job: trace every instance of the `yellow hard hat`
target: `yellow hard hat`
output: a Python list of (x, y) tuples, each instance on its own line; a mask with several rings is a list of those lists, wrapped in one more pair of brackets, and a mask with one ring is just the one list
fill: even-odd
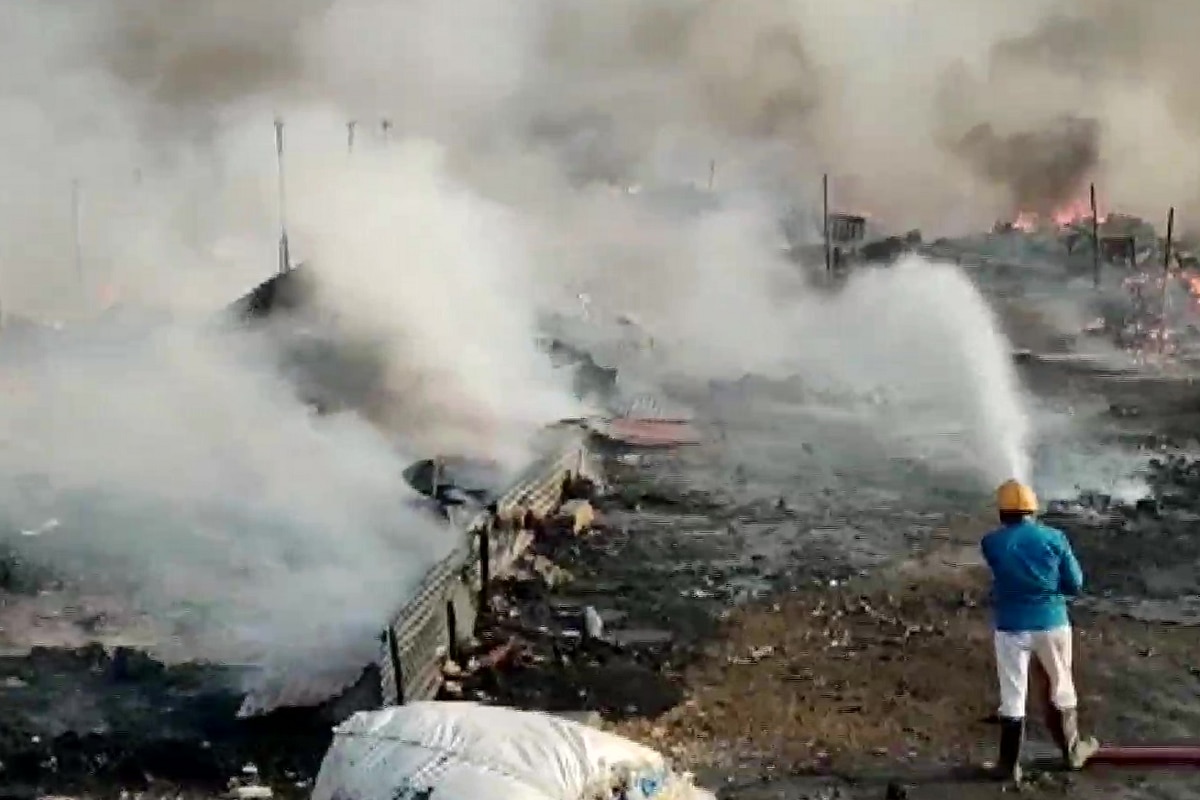
[(1038, 500), (1034, 491), (1029, 487), (1013, 479), (1005, 481), (996, 491), (996, 502), (999, 512), (1009, 512), (1034, 513), (1038, 510)]

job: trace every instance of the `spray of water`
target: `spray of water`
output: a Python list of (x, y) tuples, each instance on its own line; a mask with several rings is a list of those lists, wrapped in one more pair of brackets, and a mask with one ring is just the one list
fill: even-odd
[[(848, 288), (854, 303), (875, 310), (876, 331), (887, 331), (886, 339), (878, 338), (878, 368), (871, 370), (881, 386), (891, 387), (899, 409), (915, 426), (927, 421), (946, 426), (924, 440), (931, 453), (957, 451), (988, 489), (1011, 477), (1027, 482), (1031, 477), (1030, 447), (1032, 431), (1021, 386), (1012, 361), (1011, 347), (988, 303), (957, 268), (909, 258), (888, 272), (871, 274)], [(897, 419), (896, 429), (903, 434), (910, 422)], [(940, 448), (937, 436), (948, 436), (950, 447)]]
[[(989, 489), (1010, 476), (1028, 480), (1031, 433), (1022, 390), (1012, 362), (1010, 345), (988, 303), (958, 267), (910, 256), (891, 268), (860, 270), (839, 290), (817, 288), (797, 265), (781, 255), (769, 205), (761, 195), (721, 196), (720, 208), (680, 218), (629, 200), (595, 196), (577, 202), (604, 207), (605, 232), (592, 238), (585, 226), (574, 229), (573, 276), (596, 307), (630, 313), (644, 324), (655, 342), (658, 370), (711, 378), (738, 378), (747, 373), (782, 379), (798, 378), (811, 402), (833, 403), (854, 415), (879, 443), (879, 456), (919, 457), (945, 474), (957, 472), (976, 487)], [(623, 280), (613, 281), (611, 268), (621, 269)]]

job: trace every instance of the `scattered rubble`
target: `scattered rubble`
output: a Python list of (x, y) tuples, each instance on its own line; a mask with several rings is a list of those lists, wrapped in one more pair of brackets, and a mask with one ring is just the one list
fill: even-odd
[[(262, 797), (267, 783), (286, 795), (301, 792), (314, 775), (329, 740), (329, 720), (316, 709), (297, 710), (258, 720), (240, 721), (234, 718), (242, 695), (237, 686), (244, 677), (234, 668), (193, 664), (167, 666), (138, 651), (119, 648), (111, 653), (97, 645), (71, 650), (36, 648), (26, 656), (0, 657), (0, 786), (58, 793), (105, 791), (115, 785), (137, 790), (164, 783), (181, 784), (218, 792), (230, 789), (235, 778), (239, 796)], [(252, 775), (244, 767), (254, 764)]]

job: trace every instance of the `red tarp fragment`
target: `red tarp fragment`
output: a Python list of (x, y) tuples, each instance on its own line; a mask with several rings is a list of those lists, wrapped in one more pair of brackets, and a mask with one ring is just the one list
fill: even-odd
[(695, 444), (699, 443), (699, 438), (691, 424), (685, 420), (674, 420), (618, 418), (610, 421), (599, 430), (606, 436), (621, 443), (637, 446), (650, 447), (668, 447)]

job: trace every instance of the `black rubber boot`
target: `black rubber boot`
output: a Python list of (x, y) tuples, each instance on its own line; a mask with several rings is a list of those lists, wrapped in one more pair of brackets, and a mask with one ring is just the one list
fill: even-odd
[(1052, 705), (1048, 703), (1046, 708), (1045, 717), (1045, 723), (1051, 738), (1055, 746), (1065, 757), (1069, 751), (1069, 746), (1064, 729), (1064, 722), (1062, 712)]
[(994, 779), (1001, 781), (1008, 781), (1019, 783), (1022, 777), (1020, 761), (1024, 735), (1024, 718), (1005, 718), (1001, 717), (1000, 722), (1000, 741), (999, 756), (993, 774)]
[(1058, 724), (1061, 734), (1061, 747), (1066, 767), (1071, 770), (1081, 770), (1099, 749), (1099, 742), (1093, 737), (1081, 738), (1079, 732), (1077, 710), (1073, 708), (1057, 710)]

